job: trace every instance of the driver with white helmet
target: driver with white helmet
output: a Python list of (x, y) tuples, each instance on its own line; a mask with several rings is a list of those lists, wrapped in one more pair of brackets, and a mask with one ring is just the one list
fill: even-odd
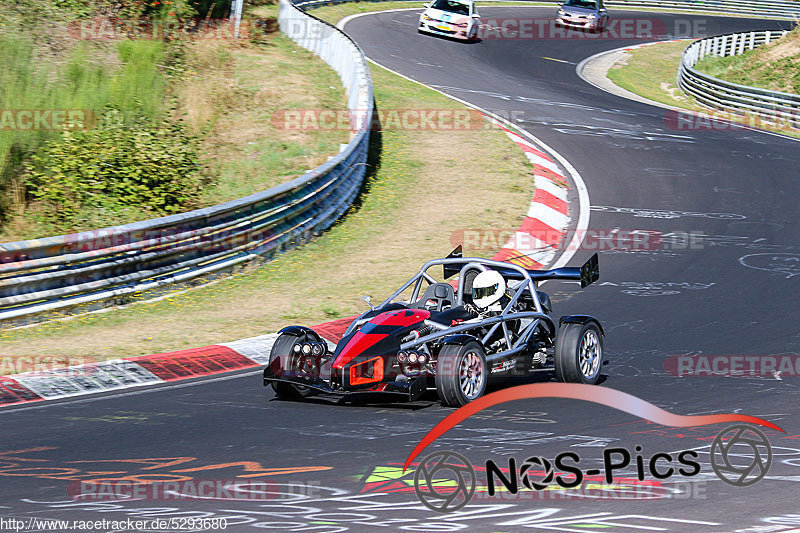
[(506, 294), (506, 282), (502, 275), (497, 271), (493, 270), (487, 270), (479, 273), (474, 279), (472, 285), (472, 303), (468, 303), (464, 306), (466, 310), (475, 314), (484, 316), (490, 314), (501, 313), (504, 303), (508, 303), (508, 298)]

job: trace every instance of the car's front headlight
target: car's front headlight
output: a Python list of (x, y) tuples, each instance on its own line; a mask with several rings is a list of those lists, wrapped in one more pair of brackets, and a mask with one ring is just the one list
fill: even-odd
[(424, 14), (423, 13), (422, 18), (423, 20), (427, 21), (431, 21), (432, 19), (428, 15)]
[(587, 17), (591, 20), (593, 20), (597, 18), (598, 17), (594, 14), (591, 14)]
[(563, 9), (559, 9), (558, 11), (558, 15), (562, 16), (566, 14), (566, 13)]

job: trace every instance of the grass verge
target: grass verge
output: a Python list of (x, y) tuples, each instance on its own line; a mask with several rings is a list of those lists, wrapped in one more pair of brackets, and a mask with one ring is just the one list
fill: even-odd
[[(80, 355), (105, 358), (156, 353), (217, 343), (266, 333), (291, 323), (314, 324), (353, 314), (365, 308), (358, 296), (369, 293), (377, 299), (388, 295), (427, 260), (450, 252), (453, 232), (470, 228), (516, 229), (526, 213), (533, 187), (531, 167), (520, 150), (498, 129), (455, 131), (383, 131), (380, 162), (369, 178), (359, 205), (327, 233), (301, 248), (286, 253), (273, 262), (240, 275), (226, 278), (216, 284), (173, 295), (158, 302), (146, 302), (102, 313), (0, 333), (0, 351), (10, 355)], [(408, 81), (378, 67), (371, 66), (378, 109), (464, 109), (460, 105), (431, 90)], [(490, 257), (499, 246), (479, 252)]]
[(695, 69), (709, 75), (735, 83), (748, 86), (765, 88), (769, 90), (800, 94), (800, 28), (796, 28), (791, 32), (778, 40), (766, 45), (761, 46), (736, 56), (722, 57), (708, 56), (696, 64)]
[(713, 110), (698, 104), (694, 98), (686, 95), (678, 88), (676, 79), (682, 52), (690, 41), (679, 41), (655, 44), (635, 49), (625, 53), (624, 58), (612, 67), (606, 76), (617, 85), (636, 94), (657, 102), (699, 113), (716, 114), (722, 119), (748, 125), (760, 125), (764, 130), (800, 138), (800, 132), (787, 128), (770, 128), (758, 118), (749, 114), (740, 116)]
[(682, 53), (690, 41), (676, 41), (642, 47), (626, 52), (624, 60), (614, 65), (608, 72), (607, 77), (617, 85), (646, 98), (673, 106), (691, 109), (699, 108), (688, 99), (677, 86), (677, 75)]

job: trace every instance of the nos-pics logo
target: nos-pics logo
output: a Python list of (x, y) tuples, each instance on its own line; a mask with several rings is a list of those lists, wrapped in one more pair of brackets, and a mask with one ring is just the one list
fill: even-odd
[[(691, 477), (700, 473), (702, 466), (696, 460), (699, 455), (696, 451), (688, 450), (671, 454), (659, 452), (644, 458), (638, 445), (634, 454), (624, 448), (608, 448), (604, 450), (601, 469), (580, 469), (580, 456), (573, 452), (560, 453), (553, 462), (544, 457), (536, 456), (518, 462), (515, 458), (508, 459), (508, 467), (504, 472), (492, 459), (485, 461), (486, 484), (482, 487), (491, 495), (503, 488), (512, 494), (525, 489), (539, 491), (546, 490), (556, 483), (562, 489), (579, 487), (585, 476), (605, 475), (607, 483), (613, 482), (615, 470), (634, 468), (640, 481), (649, 476), (661, 480), (677, 475)], [(414, 485), (417, 496), (424, 505), (437, 512), (452, 512), (462, 508), (472, 500), (478, 486), (478, 480), (474, 466), (461, 454), (451, 451), (440, 450), (430, 454), (421, 460), (415, 471)], [(743, 487), (755, 484), (767, 474), (772, 462), (772, 450), (766, 435), (754, 427), (746, 424), (738, 424), (726, 428), (716, 436), (708, 452), (712, 469), (723, 482), (735, 486)]]

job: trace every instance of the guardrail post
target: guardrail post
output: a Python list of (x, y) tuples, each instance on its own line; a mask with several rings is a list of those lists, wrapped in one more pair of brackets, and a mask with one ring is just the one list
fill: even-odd
[(746, 48), (751, 50), (760, 45), (769, 43), (787, 34), (786, 29), (775, 31), (754, 31), (710, 37), (693, 42), (684, 49), (678, 73), (678, 86), (686, 93), (705, 105), (739, 114), (749, 113), (762, 117), (779, 126), (797, 127), (800, 113), (800, 96), (793, 94), (745, 86), (718, 79), (698, 71), (693, 68), (704, 54), (721, 57), (743, 54)]

